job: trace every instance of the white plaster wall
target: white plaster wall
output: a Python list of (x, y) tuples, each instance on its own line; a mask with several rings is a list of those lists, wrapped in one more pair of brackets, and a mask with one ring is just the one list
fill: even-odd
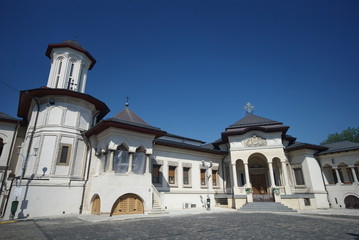
[(250, 131), (242, 135), (229, 136), (228, 139), (229, 139), (230, 147), (231, 150), (236, 150), (251, 149), (251, 147), (246, 147), (245, 144), (245, 140), (252, 137), (254, 134), (258, 137), (264, 138), (266, 141), (266, 146), (254, 147), (255, 149), (262, 148), (283, 147), (281, 139), (281, 132), (265, 133), (266, 132), (256, 131)]
[[(183, 209), (183, 204), (186, 203), (196, 204), (196, 208), (205, 208), (205, 206), (207, 198), (207, 191), (204, 190), (200, 192), (187, 192), (179, 193), (181, 192), (175, 193), (165, 193), (164, 196), (164, 208), (167, 209)], [(211, 207), (215, 206), (215, 200), (213, 192), (211, 191), (209, 195), (211, 200)]]
[(332, 208), (345, 208), (345, 205), (344, 200), (346, 196), (353, 195), (359, 198), (359, 185), (358, 183), (355, 183), (351, 184), (344, 184), (328, 185), (326, 186), (329, 194), (329, 201), (331, 205)]
[(327, 164), (333, 167), (337, 167), (340, 163), (345, 163), (349, 166), (350, 165), (358, 164), (359, 162), (359, 152), (358, 150), (356, 151), (350, 151), (337, 153), (324, 155), (320, 155), (318, 158), (320, 161), (322, 166), (326, 165)]
[[(153, 158), (158, 162), (162, 163), (161, 169), (163, 177), (161, 185), (156, 185), (156, 188), (160, 191), (170, 192), (175, 191), (182, 191), (186, 192), (194, 190), (205, 190), (208, 188), (205, 186), (201, 186), (200, 181), (200, 171), (202, 164), (202, 160), (208, 163), (212, 161), (213, 165), (212, 169), (218, 169), (218, 184), (216, 190), (218, 191), (223, 190), (223, 181), (222, 166), (221, 164), (222, 160), (222, 156), (218, 155), (211, 154), (173, 148), (155, 145), (154, 147)], [(173, 165), (177, 162), (176, 175), (177, 184), (174, 184), (174, 186), (169, 186), (168, 181), (168, 169), (169, 165)], [(182, 170), (184, 165), (188, 166), (189, 165), (191, 166), (190, 175), (190, 183), (191, 187), (189, 188), (183, 185), (183, 172)], [(212, 179), (208, 183), (212, 190)]]
[[(16, 219), (18, 216), (32, 218), (36, 217), (72, 214), (78, 214), (80, 205), (81, 204), (82, 188), (83, 183), (78, 182), (74, 184), (69, 184), (69, 182), (55, 182), (38, 180), (34, 180), (30, 183), (28, 188), (25, 186), (26, 182), (23, 183), (21, 196), (19, 198), (19, 205), (16, 215)], [(11, 192), (9, 201), (9, 205), (5, 214), (5, 218), (8, 219), (10, 215), (11, 202), (15, 200), (14, 192)], [(23, 205), (24, 210), (21, 211)]]
[(123, 195), (128, 193), (132, 193), (137, 195), (143, 200), (145, 212), (152, 209), (152, 197), (151, 178), (150, 174), (139, 175), (130, 173), (126, 174), (105, 173), (95, 177), (92, 177), (87, 188), (85, 209), (86, 213), (91, 213), (91, 202), (92, 198), (95, 194), (99, 195), (101, 202), (101, 212), (110, 214), (112, 208), (117, 199)]

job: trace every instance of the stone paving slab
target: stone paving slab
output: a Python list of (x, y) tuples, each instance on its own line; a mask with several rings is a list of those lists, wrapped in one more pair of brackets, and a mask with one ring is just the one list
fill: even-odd
[(198, 214), (167, 214), (157, 218), (136, 218), (123, 221), (93, 222), (85, 221), (76, 217), (58, 218), (36, 219), (4, 224), (0, 224), (0, 239), (52, 239), (56, 240), (81, 239), (197, 239), (219, 239), (223, 240), (230, 239), (303, 239), (307, 240), (317, 239), (359, 239), (359, 220), (351, 219), (344, 221), (340, 218), (331, 218), (327, 216), (318, 217), (314, 216), (299, 214), (246, 213), (235, 211), (208, 213), (198, 211)]

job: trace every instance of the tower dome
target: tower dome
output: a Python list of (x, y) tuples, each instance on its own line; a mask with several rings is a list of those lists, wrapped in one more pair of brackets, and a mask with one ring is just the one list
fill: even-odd
[(45, 54), (51, 59), (51, 67), (47, 85), (47, 87), (51, 88), (55, 88), (66, 89), (83, 93), (85, 92), (85, 89), (87, 77), (87, 72), (92, 69), (96, 62), (96, 61), (88, 51), (81, 46), (81, 44), (74, 40), (66, 40), (58, 44), (49, 44)]

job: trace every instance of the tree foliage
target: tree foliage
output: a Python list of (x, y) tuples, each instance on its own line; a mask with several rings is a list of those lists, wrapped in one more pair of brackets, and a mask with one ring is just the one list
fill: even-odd
[(340, 133), (329, 134), (326, 140), (320, 143), (322, 144), (326, 144), (335, 142), (346, 141), (356, 142), (359, 143), (359, 128), (353, 128), (349, 127), (349, 128), (344, 130)]

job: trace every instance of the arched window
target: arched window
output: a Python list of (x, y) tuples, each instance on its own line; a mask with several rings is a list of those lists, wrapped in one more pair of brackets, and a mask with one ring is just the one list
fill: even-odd
[(3, 147), (4, 147), (4, 143), (2, 138), (0, 138), (0, 157), (2, 155)]
[(116, 151), (114, 153), (114, 157), (113, 161), (114, 167), (114, 172), (117, 173), (127, 173), (128, 169), (129, 162), (128, 159), (128, 148), (123, 144), (122, 144), (118, 146)]
[(68, 91), (69, 90), (73, 90), (75, 89), (75, 85), (76, 85), (74, 81), (73, 75), (74, 69), (74, 63), (71, 63), (70, 69), (69, 78), (67, 86)]
[(139, 174), (144, 174), (145, 169), (146, 155), (145, 156), (146, 151), (144, 147), (140, 146), (142, 147), (137, 148), (135, 153), (132, 165), (132, 169), (134, 173)]

